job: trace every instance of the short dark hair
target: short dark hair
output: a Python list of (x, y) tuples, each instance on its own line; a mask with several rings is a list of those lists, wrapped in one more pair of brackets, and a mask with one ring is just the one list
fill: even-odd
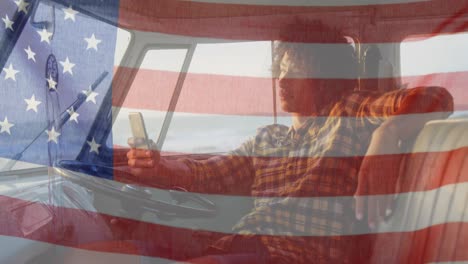
[[(331, 28), (319, 21), (315, 20), (310, 22), (298, 18), (294, 22), (286, 26), (280, 34), (280, 39), (274, 43), (273, 50), (273, 59), (272, 68), (273, 76), (278, 77), (280, 72), (280, 63), (286, 51), (293, 61), (300, 62), (300, 64), (311, 65), (316, 73), (323, 75), (331, 74), (340, 78), (349, 79), (349, 81), (345, 82), (348, 89), (353, 89), (357, 86), (358, 66), (358, 62), (354, 47), (348, 40), (339, 30)], [(292, 42), (287, 40), (294, 40), (297, 42)], [(338, 43), (340, 48), (336, 48)]]

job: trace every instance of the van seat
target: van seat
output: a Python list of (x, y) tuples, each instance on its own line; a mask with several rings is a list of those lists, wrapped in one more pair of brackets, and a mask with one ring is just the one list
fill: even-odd
[(371, 263), (421, 263), (445, 261), (468, 260), (468, 132), (468, 119), (462, 118), (454, 118), (428, 122), (418, 136), (411, 152), (405, 159), (402, 165), (399, 186), (407, 190), (398, 195), (394, 212), (388, 221), (378, 227), (379, 234), (375, 242), (371, 260)]

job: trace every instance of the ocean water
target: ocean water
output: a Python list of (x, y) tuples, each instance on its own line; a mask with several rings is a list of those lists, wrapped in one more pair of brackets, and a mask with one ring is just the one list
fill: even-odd
[[(213, 153), (226, 152), (234, 149), (250, 138), (254, 137), (258, 128), (267, 125), (273, 124), (274, 120), (272, 116), (248, 116), (189, 114), (182, 113), (175, 113), (162, 148), (163, 151), (188, 153)], [(128, 138), (132, 136), (128, 118), (129, 111), (125, 110), (121, 110), (115, 121), (112, 132), (114, 145), (126, 146)], [(156, 141), (160, 133), (165, 114), (164, 112), (142, 112), (148, 135), (154, 141)], [(278, 123), (289, 126), (291, 123), (290, 117), (278, 117)]]

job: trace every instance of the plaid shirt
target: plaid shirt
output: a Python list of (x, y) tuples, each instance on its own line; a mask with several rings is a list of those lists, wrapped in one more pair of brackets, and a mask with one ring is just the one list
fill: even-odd
[[(227, 155), (214, 157), (200, 161), (184, 159), (193, 174), (187, 181), (174, 183), (190, 187), (189, 191), (225, 194), (231, 193), (255, 196), (253, 209), (239, 221), (233, 229), (235, 233), (254, 236), (258, 238), (266, 249), (270, 258), (276, 262), (295, 263), (309, 263), (311, 259), (318, 263), (347, 262), (352, 246), (349, 239), (341, 234), (349, 233), (356, 223), (352, 211), (351, 199), (337, 199), (341, 196), (353, 196), (357, 186), (357, 177), (362, 160), (367, 150), (373, 131), (389, 116), (410, 113), (447, 112), (446, 117), (453, 107), (451, 97), (445, 89), (430, 87), (399, 90), (384, 94), (365, 92), (354, 92), (335, 105), (327, 116), (312, 118), (296, 131), (283, 125), (271, 125), (258, 129), (257, 135)], [(214, 246), (227, 251), (231, 251), (233, 240), (240, 235), (230, 235), (218, 241)], [(333, 197), (329, 199), (289, 199), (292, 197)], [(316, 239), (304, 239), (313, 235)]]

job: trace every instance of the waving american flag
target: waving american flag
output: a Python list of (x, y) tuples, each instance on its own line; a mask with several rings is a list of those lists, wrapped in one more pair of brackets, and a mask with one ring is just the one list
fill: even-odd
[[(466, 128), (468, 49), (459, 43), (468, 43), (468, 4), (461, 0), (446, 1), (360, 0), (351, 1), (221, 0), (180, 1), (174, 0), (52, 0), (3, 0), (0, 5), (2, 47), (0, 85), (0, 165), (2, 169), (0, 183), (0, 241), (8, 246), (0, 261), (36, 262), (161, 263), (190, 259), (221, 238), (231, 235), (249, 238), (241, 241), (254, 252), (265, 252), (254, 241), (270, 241), (263, 246), (274, 248), (285, 262), (327, 262), (325, 255), (333, 255), (334, 246), (342, 241), (349, 243), (347, 255), (333, 261), (414, 263), (468, 261), (467, 195)], [(329, 208), (330, 204), (350, 204), (355, 200), (344, 188), (334, 192), (302, 194), (285, 197), (270, 190), (260, 195), (239, 190), (246, 182), (228, 177), (247, 170), (245, 166), (234, 172), (228, 168), (236, 162), (214, 164), (219, 154), (234, 149), (256, 133), (256, 128), (275, 123), (291, 126), (288, 114), (281, 109), (271, 68), (275, 40), (339, 52), (352, 45), (361, 69), (356, 73), (333, 71), (317, 76), (299, 76), (304, 79), (313, 78), (358, 82), (361, 90), (389, 91), (422, 86), (442, 86), (453, 97), (454, 111), (451, 120), (434, 122), (426, 126), (414, 145), (386, 155), (405, 158), (407, 166), (400, 181), (401, 188), (393, 193), (369, 193), (391, 199), (398, 193), (401, 201), (388, 222), (375, 230), (359, 226), (343, 231), (341, 224), (355, 222), (355, 217), (330, 223), (325, 220), (327, 211), (347, 211), (341, 207)], [(145, 118), (148, 134), (157, 142), (162, 153), (191, 164), (186, 158), (212, 161), (218, 171), (201, 170), (206, 176), (227, 171), (224, 184), (230, 181), (233, 187), (228, 190), (218, 188), (220, 184), (207, 181), (186, 187), (192, 192), (167, 191), (164, 186), (130, 177), (126, 165), (127, 139), (131, 134), (127, 116), (129, 112), (141, 112)], [(318, 21), (345, 34), (349, 43), (317, 38), (316, 28), (297, 26), (284, 35), (284, 27), (298, 20)], [(263, 217), (270, 219), (272, 215), (246, 214), (253, 203), (265, 212), (286, 205), (293, 206), (294, 216), (278, 209), (275, 224), (241, 229), (237, 221), (242, 217), (247, 226)], [(299, 163), (302, 153), (296, 152), (265, 154), (257, 165), (269, 168), (268, 164), (279, 164), (281, 159)], [(307, 158), (333, 164), (366, 157), (366, 151), (347, 155), (331, 152), (331, 156)], [(181, 206), (173, 200), (201, 205), (205, 211)], [(280, 148), (290, 143), (279, 136), (271, 140)], [(300, 221), (303, 208), (314, 210)], [(145, 190), (126, 185), (129, 181), (144, 186)], [(214, 201), (219, 211), (215, 212), (210, 201)], [(282, 226), (293, 226), (293, 230), (282, 230)]]

